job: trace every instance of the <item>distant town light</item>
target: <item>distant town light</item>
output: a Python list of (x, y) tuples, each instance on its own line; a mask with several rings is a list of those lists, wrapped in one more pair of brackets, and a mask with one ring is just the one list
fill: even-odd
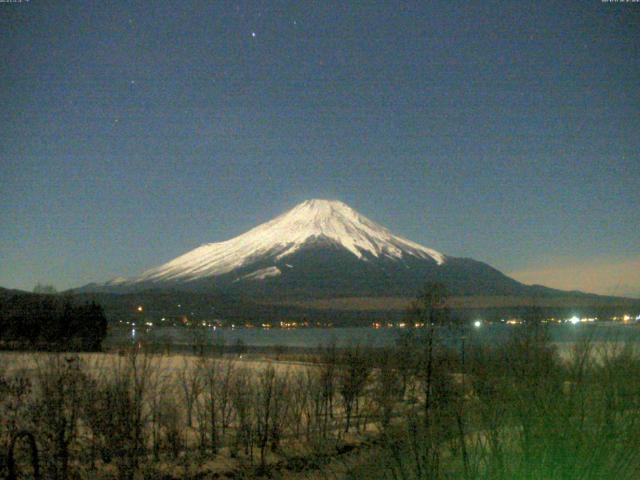
[(480, 328), (482, 324), (482, 321), (481, 320), (478, 320), (474, 321), (474, 327), (476, 328)]
[(137, 311), (139, 312), (143, 312), (143, 307), (144, 306), (140, 305), (137, 307)]
[(578, 324), (580, 321), (580, 319), (576, 316), (574, 316), (569, 319), (569, 322), (574, 325)]

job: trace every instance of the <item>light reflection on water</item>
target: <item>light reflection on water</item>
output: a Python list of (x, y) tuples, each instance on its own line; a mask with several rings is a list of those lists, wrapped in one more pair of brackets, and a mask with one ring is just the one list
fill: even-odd
[[(350, 327), (332, 328), (265, 329), (258, 328), (246, 329), (226, 329), (200, 328), (192, 329), (177, 327), (155, 327), (146, 332), (120, 328), (113, 329), (107, 339), (107, 344), (123, 344), (135, 338), (149, 343), (186, 345), (196, 343), (232, 345), (239, 341), (246, 345), (259, 347), (280, 346), (303, 348), (312, 348), (329, 345), (334, 343), (338, 346), (345, 346), (357, 344), (378, 347), (394, 345), (399, 335), (409, 330), (394, 328), (379, 329)], [(549, 333), (552, 341), (559, 344), (563, 350), (580, 339), (588, 338), (595, 342), (640, 342), (640, 326), (606, 325), (554, 325), (549, 327)], [(517, 327), (501, 325), (484, 325), (480, 328), (468, 329), (464, 334), (467, 342), (478, 342), (488, 344), (496, 344), (506, 339)], [(461, 333), (442, 332), (443, 338), (446, 342), (458, 343)], [(415, 333), (420, 334), (419, 328)]]

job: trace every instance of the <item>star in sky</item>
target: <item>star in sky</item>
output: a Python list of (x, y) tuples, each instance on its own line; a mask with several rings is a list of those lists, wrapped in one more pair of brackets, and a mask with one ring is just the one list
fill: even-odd
[[(567, 259), (567, 273), (580, 262), (591, 265), (596, 255), (637, 259), (638, 191), (639, 116), (633, 81), (638, 65), (632, 21), (614, 21), (611, 10), (594, 1), (556, 8), (549, 2), (523, 16), (522, 9), (503, 1), (500, 9), (482, 3), (470, 9), (444, 3), (412, 2), (410, 9), (395, 2), (339, 2), (340, 10), (321, 2), (203, 2), (196, 8), (164, 1), (152, 10), (135, 2), (116, 8), (100, 1), (81, 9), (34, 7), (20, 10), (20, 17), (0, 14), (0, 27), (10, 35), (0, 45), (4, 68), (0, 68), (4, 117), (0, 120), (1, 174), (0, 286), (29, 289), (38, 281), (66, 288), (122, 274), (133, 275), (194, 243), (230, 238), (306, 197), (339, 198), (411, 239), (456, 255), (473, 257), (539, 282), (545, 278), (532, 270), (552, 253)], [(598, 291), (615, 291), (619, 276), (604, 274)], [(91, 249), (75, 250), (81, 233), (84, 245), (100, 245), (100, 256)], [(140, 221), (138, 229), (129, 229), (132, 203)], [(571, 286), (556, 268), (554, 286)], [(147, 189), (149, 160), (159, 164)], [(160, 217), (178, 221), (169, 235)], [(42, 79), (55, 77), (55, 95)], [(105, 223), (100, 207), (112, 204)], [(189, 189), (190, 195), (156, 194)], [(103, 166), (106, 158), (130, 159)], [(67, 71), (74, 81), (59, 81)], [(385, 201), (371, 200), (371, 191)], [(57, 228), (46, 228), (55, 217)], [(157, 236), (162, 242), (144, 243)], [(206, 122), (213, 111), (216, 122)]]

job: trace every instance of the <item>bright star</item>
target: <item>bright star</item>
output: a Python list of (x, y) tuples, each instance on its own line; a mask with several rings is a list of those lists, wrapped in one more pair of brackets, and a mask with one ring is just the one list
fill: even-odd
[(254, 32), (251, 33), (251, 34), (254, 39), (256, 37), (256, 33)]

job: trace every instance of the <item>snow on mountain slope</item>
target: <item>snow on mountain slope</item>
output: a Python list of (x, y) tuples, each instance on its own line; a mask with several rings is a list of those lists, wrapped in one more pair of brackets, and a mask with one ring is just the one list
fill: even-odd
[(281, 275), (281, 270), (277, 267), (273, 266), (258, 270), (249, 274), (245, 275), (236, 281), (243, 279), (252, 280), (263, 280), (266, 278)]
[[(346, 249), (359, 259), (367, 260), (367, 255), (378, 257), (384, 256), (394, 259), (401, 259), (406, 256), (431, 259), (439, 266), (447, 260), (443, 254), (392, 234), (389, 230), (366, 218), (342, 202), (315, 199), (303, 202), (287, 212), (266, 223), (260, 225), (237, 237), (224, 242), (205, 244), (163, 265), (145, 272), (130, 282), (188, 281), (227, 273), (258, 260), (270, 257), (277, 261), (297, 251), (310, 241), (324, 240)], [(280, 274), (280, 270), (275, 267), (256, 272), (254, 280)]]

